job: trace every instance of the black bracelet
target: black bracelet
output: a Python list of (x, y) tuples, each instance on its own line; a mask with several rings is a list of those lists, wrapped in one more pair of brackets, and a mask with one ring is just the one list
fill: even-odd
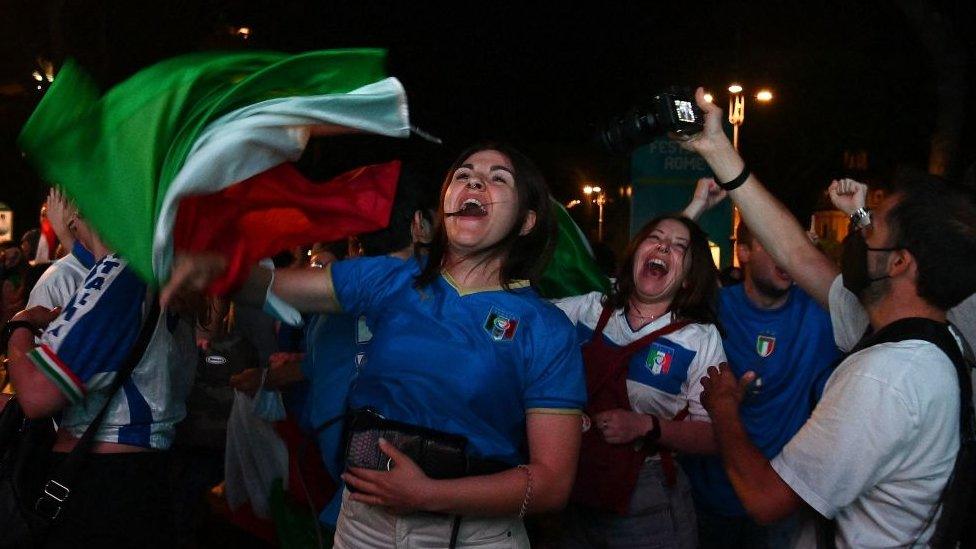
[(38, 328), (28, 321), (24, 320), (13, 320), (7, 322), (4, 326), (2, 332), (0, 335), (0, 350), (6, 353), (8, 348), (9, 340), (15, 330), (22, 328), (29, 329), (35, 337), (39, 336), (41, 332)]
[(645, 445), (652, 444), (656, 444), (659, 439), (660, 439), (661, 433), (660, 421), (656, 415), (650, 415), (652, 422), (652, 428), (644, 434), (644, 441)]
[(731, 191), (737, 188), (743, 184), (748, 178), (751, 174), (748, 166), (744, 165), (742, 172), (736, 177), (732, 180), (726, 183), (718, 182), (718, 185), (723, 189), (727, 191)]

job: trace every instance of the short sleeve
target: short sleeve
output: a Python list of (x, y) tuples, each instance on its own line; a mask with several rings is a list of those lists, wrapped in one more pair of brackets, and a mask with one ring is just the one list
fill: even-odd
[(65, 395), (70, 403), (78, 403), (88, 391), (108, 385), (135, 341), (141, 328), (146, 287), (133, 271), (127, 267), (124, 261), (114, 256), (109, 256), (96, 264), (83, 283), (64, 307), (61, 313), (47, 328), (40, 338), (40, 344), (28, 354), (29, 358)]
[(575, 413), (586, 405), (586, 392), (584, 372), (581, 352), (576, 342), (574, 330), (563, 318), (546, 323), (551, 327), (534, 338), (531, 362), (528, 366), (527, 381), (523, 396), (524, 404), (527, 412), (557, 410)]
[(57, 307), (59, 303), (66, 303), (67, 300), (63, 298), (62, 293), (61, 275), (58, 271), (64, 267), (55, 263), (50, 266), (42, 275), (35, 284), (29, 295), (26, 305), (27, 309), (38, 305), (50, 309)]
[(976, 349), (976, 294), (974, 294), (947, 312), (947, 319), (958, 329), (962, 336), (966, 341), (970, 349)]
[(835, 342), (840, 349), (846, 352), (851, 350), (863, 336), (869, 325), (869, 318), (866, 311), (856, 296), (844, 286), (842, 275), (838, 275), (834, 280), (829, 290), (828, 297), (829, 311), (832, 324)]
[[(884, 361), (884, 356), (870, 349), (851, 356), (857, 363), (843, 364), (828, 385), (822, 398), (806, 423), (771, 462), (772, 467), (797, 494), (823, 516), (833, 518), (839, 509), (851, 504), (858, 496), (874, 485), (897, 465), (896, 458), (918, 434), (919, 418), (912, 410), (908, 397), (869, 371), (871, 361)], [(845, 449), (856, 448), (856, 459)]]
[(561, 310), (574, 325), (579, 323), (583, 314), (591, 310), (594, 299), (601, 299), (603, 294), (599, 292), (593, 292), (588, 294), (557, 299), (551, 301), (551, 303)]
[(703, 325), (705, 333), (701, 340), (702, 344), (697, 353), (689, 370), (685, 390), (690, 419), (701, 421), (712, 421), (701, 403), (701, 395), (704, 390), (700, 380), (706, 376), (709, 367), (716, 366), (727, 361), (719, 332), (714, 325)]
[(418, 271), (416, 261), (383, 256), (377, 257), (357, 258), (333, 262), (326, 266), (330, 271), (336, 298), (344, 312), (356, 314), (367, 313), (378, 307), (405, 283), (410, 284)]
[(86, 266), (73, 255), (69, 255), (62, 258), (50, 265), (39, 278), (30, 293), (26, 307), (43, 306), (49, 309), (65, 306), (83, 281), (93, 264), (90, 263)]

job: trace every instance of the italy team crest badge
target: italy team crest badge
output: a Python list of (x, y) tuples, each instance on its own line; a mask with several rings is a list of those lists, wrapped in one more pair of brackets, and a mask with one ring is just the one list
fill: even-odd
[(757, 338), (756, 345), (756, 351), (758, 355), (764, 358), (768, 357), (774, 352), (776, 343), (776, 337), (769, 335), (764, 335), (760, 334)]
[(518, 325), (518, 319), (511, 315), (498, 310), (492, 307), (486, 320), (484, 326), (485, 331), (496, 341), (509, 341), (513, 339)]
[(674, 349), (657, 343), (653, 343), (648, 354), (645, 363), (645, 365), (653, 375), (666, 375), (669, 373), (671, 364), (674, 354)]

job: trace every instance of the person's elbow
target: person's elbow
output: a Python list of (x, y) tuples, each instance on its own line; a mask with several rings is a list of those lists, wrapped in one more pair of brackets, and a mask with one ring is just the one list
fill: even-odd
[(29, 419), (37, 419), (50, 417), (64, 407), (64, 399), (58, 395), (61, 398), (52, 398), (41, 395), (33, 394), (33, 391), (25, 391), (16, 393), (17, 402), (20, 404), (25, 416)]
[(575, 465), (570, 471), (557, 474), (548, 471), (544, 489), (533, 482), (532, 492), (530, 496), (530, 507), (533, 513), (547, 513), (562, 510), (567, 505), (576, 478)]
[(762, 525), (767, 525), (781, 520), (793, 514), (801, 506), (802, 501), (790, 487), (781, 481), (774, 485), (741, 498), (748, 515), (756, 522)]
[(26, 417), (33, 419), (49, 417), (64, 408), (68, 403), (67, 399), (54, 383), (42, 374), (31, 364), (24, 362), (12, 361), (9, 367), (11, 382), (15, 391), (16, 398)]
[(753, 505), (746, 508), (748, 514), (752, 520), (761, 525), (768, 525), (776, 522), (784, 518), (790, 514), (790, 511), (785, 511), (783, 508), (772, 505)]

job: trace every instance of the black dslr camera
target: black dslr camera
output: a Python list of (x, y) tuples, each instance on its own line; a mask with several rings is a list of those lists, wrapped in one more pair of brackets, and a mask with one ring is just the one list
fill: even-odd
[(598, 139), (604, 148), (612, 152), (620, 154), (628, 153), (636, 147), (650, 142), (660, 135), (669, 133), (682, 137), (689, 137), (702, 131), (704, 120), (703, 114), (695, 102), (691, 88), (671, 87), (668, 91), (656, 94), (648, 105), (631, 109), (625, 114), (614, 117), (598, 135)]

